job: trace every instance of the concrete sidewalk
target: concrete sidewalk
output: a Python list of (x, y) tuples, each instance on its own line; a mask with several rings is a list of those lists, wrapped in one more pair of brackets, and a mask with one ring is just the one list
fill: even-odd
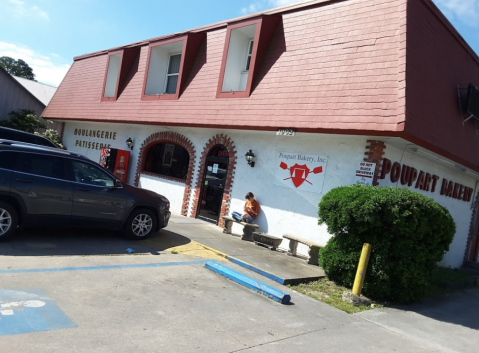
[(423, 302), (410, 305), (404, 305), (362, 312), (355, 315), (388, 330), (415, 341), (433, 346), (436, 350), (466, 353), (475, 353), (479, 351), (479, 288), (472, 288), (468, 290), (460, 291), (430, 299)]
[[(269, 278), (283, 284), (293, 284), (306, 281), (316, 280), (325, 276), (324, 272), (320, 267), (307, 264), (305, 260), (289, 256), (285, 253), (278, 251), (274, 251), (247, 241), (243, 241), (238, 237), (223, 233), (222, 229), (207, 222), (178, 215), (172, 215), (168, 227), (144, 241), (140, 242), (141, 245), (156, 248), (160, 250), (168, 250), (180, 253), (201, 256), (197, 251), (212, 249), (216, 255), (219, 255), (254, 271), (260, 271)], [(203, 257), (212, 258), (211, 253), (206, 252)], [(208, 248), (201, 247), (202, 244)]]

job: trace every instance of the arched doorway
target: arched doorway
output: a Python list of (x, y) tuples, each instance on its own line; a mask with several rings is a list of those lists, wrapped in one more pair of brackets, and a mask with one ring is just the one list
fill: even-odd
[(223, 196), (226, 185), (229, 165), (229, 155), (228, 151), (224, 145), (219, 144), (212, 147), (209, 151), (205, 160), (203, 173), (202, 175), (201, 190), (198, 204), (196, 217), (212, 223), (218, 224), (221, 213), (221, 208), (223, 200)]

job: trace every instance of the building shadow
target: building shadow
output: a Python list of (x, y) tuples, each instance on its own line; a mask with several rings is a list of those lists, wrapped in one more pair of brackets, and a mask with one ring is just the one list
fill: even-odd
[(100, 255), (123, 255), (129, 253), (128, 249), (132, 249), (135, 254), (159, 254), (160, 251), (173, 247), (184, 245), (192, 241), (188, 238), (180, 235), (163, 229), (153, 235), (145, 241), (132, 240), (125, 238), (121, 232), (108, 230), (87, 229), (51, 228), (43, 228), (41, 229), (29, 229), (19, 230), (12, 238), (0, 241), (0, 256), (77, 256)]
[(479, 330), (479, 322), (478, 318), (479, 312), (479, 287), (473, 288), (439, 296), (432, 298), (428, 298), (421, 302), (407, 305), (395, 305), (390, 308), (407, 312), (411, 312), (434, 320), (461, 326), (475, 330)]

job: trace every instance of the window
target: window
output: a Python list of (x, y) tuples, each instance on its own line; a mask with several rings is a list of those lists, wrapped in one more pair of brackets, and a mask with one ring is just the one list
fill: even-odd
[(145, 167), (145, 171), (173, 178), (185, 180), (187, 176), (189, 164), (189, 154), (186, 149), (178, 145), (167, 143), (161, 143), (151, 147), (147, 153)]
[(222, 87), (222, 91), (245, 91), (248, 77), (249, 67), (250, 67), (254, 41), (250, 38), (254, 38), (257, 26), (256, 24), (237, 28), (231, 30), (230, 38), (228, 48), (228, 52)]
[(181, 60), (181, 54), (177, 54), (175, 55), (170, 55), (169, 60), (166, 82), (165, 93), (170, 94), (176, 94), (179, 73)]
[(64, 158), (59, 157), (44, 155), (29, 153), (23, 153), (20, 161), (19, 171), (22, 172), (35, 175), (59, 179), (67, 180), (64, 164)]
[(245, 71), (249, 71), (251, 59), (252, 53), (253, 48), (254, 40), (250, 40), (248, 45), (248, 49), (246, 63), (244, 72)]
[(197, 55), (206, 37), (206, 32), (200, 32), (198, 33), (190, 33), (169, 39), (162, 40), (149, 44), (149, 51), (147, 60), (146, 71), (144, 76), (142, 100), (171, 100), (178, 99), (183, 88), (185, 88), (186, 80), (190, 74)]
[(107, 74), (104, 92), (104, 97), (116, 97), (117, 84), (118, 82), (120, 67), (121, 58), (121, 54), (116, 54), (111, 56), (110, 54), (108, 64)]
[(5, 169), (10, 170), (14, 167), (16, 159), (17, 159), (19, 155), (18, 154), (14, 152), (3, 151), (1, 152), (0, 153), (0, 169)]
[(115, 184), (115, 179), (111, 176), (102, 170), (94, 166), (87, 163), (83, 163), (78, 161), (72, 161), (73, 173), (74, 173), (75, 181), (81, 183), (96, 186), (109, 187), (113, 187)]
[(225, 41), (216, 98), (245, 98), (250, 96), (254, 79), (270, 45), (271, 40), (274, 35), (279, 35), (276, 30), (283, 17), (279, 15), (264, 15), (258, 18), (247, 20), (228, 25)]
[(150, 54), (149, 58), (146, 85), (144, 93), (145, 96), (156, 96), (176, 94), (178, 87), (184, 42), (182, 39), (171, 43), (155, 45), (150, 47)]
[(127, 83), (132, 76), (137, 71), (140, 52), (140, 47), (133, 47), (125, 48), (108, 53), (103, 90), (101, 101), (116, 101), (121, 94)]

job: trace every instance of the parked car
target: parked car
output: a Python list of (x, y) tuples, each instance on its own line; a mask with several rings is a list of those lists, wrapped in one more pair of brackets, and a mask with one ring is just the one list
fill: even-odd
[(57, 146), (52, 142), (44, 137), (33, 134), (18, 130), (8, 128), (4, 127), (0, 127), (0, 139), (18, 141), (23, 142), (50, 147), (57, 148)]
[(169, 200), (163, 196), (151, 191), (135, 187), (122, 182), (104, 168), (82, 155), (73, 152), (0, 139), (0, 239), (13, 235), (18, 226), (31, 226), (46, 225), (94, 227), (123, 230), (126, 236), (137, 239), (142, 239), (167, 226), (171, 214)]

